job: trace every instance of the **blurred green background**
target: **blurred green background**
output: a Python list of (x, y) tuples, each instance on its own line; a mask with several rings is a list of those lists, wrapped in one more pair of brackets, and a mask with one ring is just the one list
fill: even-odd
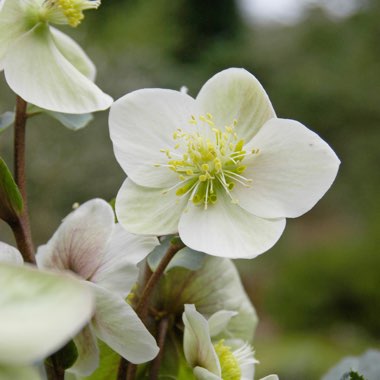
[[(296, 119), (313, 129), (334, 148), (342, 162), (339, 174), (332, 188), (313, 210), (299, 219), (290, 220), (281, 240), (271, 251), (254, 260), (237, 262), (246, 288), (258, 311), (260, 320), (255, 342), (256, 357), (262, 362), (257, 368), (257, 377), (277, 372), (282, 380), (318, 379), (326, 370), (344, 355), (361, 353), (368, 347), (380, 347), (380, 185), (380, 2), (375, 0), (369, 1), (345, 17), (333, 17), (322, 7), (312, 6), (297, 23), (288, 24), (255, 22), (232, 0), (105, 0), (97, 12), (87, 12), (85, 21), (78, 30), (67, 30), (86, 50), (98, 67), (98, 85), (116, 99), (128, 92), (143, 87), (162, 87), (178, 89), (184, 84), (194, 97), (204, 82), (215, 73), (227, 67), (245, 67), (260, 80), (267, 91), (279, 117)], [(94, 197), (113, 199), (125, 176), (115, 161), (108, 135), (107, 112), (95, 114), (95, 120), (85, 129), (73, 133), (46, 116), (33, 118), (28, 125), (28, 185), (33, 234), (36, 245), (46, 242), (75, 202), (81, 202)], [(10, 128), (0, 135), (0, 155), (12, 166), (12, 132)], [(13, 109), (15, 99), (1, 75), (0, 100), (0, 113)], [(0, 223), (0, 239), (14, 243), (6, 224)]]

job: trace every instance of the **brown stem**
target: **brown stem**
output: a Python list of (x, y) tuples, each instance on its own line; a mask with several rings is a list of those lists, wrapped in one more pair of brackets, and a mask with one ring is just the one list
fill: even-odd
[[(148, 309), (148, 303), (151, 296), (154, 290), (166, 268), (171, 260), (178, 251), (184, 247), (184, 244), (181, 242), (175, 242), (177, 243), (171, 244), (161, 261), (154, 272), (150, 276), (146, 284), (141, 297), (136, 307), (136, 312), (142, 321), (146, 324), (146, 320)], [(137, 367), (135, 364), (131, 363), (128, 364), (124, 358), (121, 358), (118, 371), (117, 380), (134, 380), (136, 375)]]
[(159, 324), (158, 329), (157, 343), (160, 349), (159, 353), (153, 361), (150, 369), (149, 380), (156, 380), (158, 379), (159, 371), (161, 364), (164, 352), (164, 348), (166, 339), (167, 331), (168, 333), (169, 320), (166, 316), (160, 320)]
[(49, 380), (64, 380), (65, 375), (65, 371), (59, 364), (59, 362), (55, 356), (56, 355), (51, 355), (51, 357), (46, 361), (45, 366), (47, 378)]
[(16, 101), (16, 113), (14, 127), (14, 163), (15, 181), (19, 188), (23, 201), (23, 210), (17, 221), (11, 225), (16, 241), (18, 247), (25, 261), (31, 263), (35, 263), (35, 257), (29, 221), (26, 188), (25, 161), (25, 133), (27, 117), (26, 111), (27, 109), (27, 103), (21, 97), (17, 96)]

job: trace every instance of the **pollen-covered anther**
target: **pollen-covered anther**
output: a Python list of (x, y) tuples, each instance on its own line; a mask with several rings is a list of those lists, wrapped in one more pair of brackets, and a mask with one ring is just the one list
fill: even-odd
[(220, 340), (217, 344), (214, 345), (215, 351), (219, 359), (221, 370), (221, 378), (224, 380), (241, 380), (241, 369), (239, 363), (237, 359), (234, 355), (230, 347), (224, 344), (224, 340)]
[(62, 24), (67, 24), (73, 27), (77, 27), (84, 18), (83, 11), (89, 9), (94, 9), (98, 8), (101, 2), (100, 0), (45, 0), (42, 7), (43, 12), (42, 15), (46, 20), (53, 23)]
[(217, 201), (217, 192), (224, 191), (235, 205), (239, 202), (231, 193), (237, 183), (245, 187), (251, 187), (252, 180), (241, 175), (246, 170), (246, 166), (241, 164), (246, 157), (257, 154), (258, 150), (254, 149), (248, 152), (243, 149), (245, 144), (243, 139), (239, 140), (236, 130), (237, 122), (236, 120), (222, 129), (215, 126), (214, 119), (210, 112), (205, 115), (201, 115), (197, 118), (192, 114), (189, 119), (189, 124), (195, 126), (194, 130), (187, 128), (178, 128), (173, 132), (174, 150), (164, 149), (159, 150), (168, 158), (167, 164), (162, 164), (178, 174), (179, 182), (170, 188), (165, 190), (165, 193), (176, 188), (176, 196), (189, 196), (189, 200), (196, 205), (202, 205), (206, 209)]

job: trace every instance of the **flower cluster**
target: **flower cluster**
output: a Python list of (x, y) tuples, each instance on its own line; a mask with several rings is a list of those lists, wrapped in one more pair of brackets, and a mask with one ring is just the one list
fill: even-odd
[[(253, 380), (256, 361), (251, 344), (257, 321), (256, 312), (243, 288), (237, 271), (230, 259), (256, 257), (271, 248), (283, 233), (287, 218), (298, 217), (312, 208), (329, 188), (336, 177), (340, 162), (331, 148), (319, 136), (297, 121), (278, 118), (264, 89), (255, 77), (243, 69), (227, 69), (208, 79), (195, 99), (181, 91), (161, 89), (142, 89), (126, 95), (115, 102), (94, 84), (96, 69), (84, 51), (68, 36), (54, 28), (52, 24), (78, 26), (84, 18), (83, 10), (98, 8), (101, 0), (0, 0), (0, 67), (10, 88), (19, 96), (15, 115), (16, 125), (24, 123), (31, 109), (63, 113), (57, 118), (70, 126), (82, 127), (91, 116), (86, 114), (111, 107), (109, 119), (110, 134), (116, 158), (128, 177), (117, 194), (115, 210), (104, 200), (94, 199), (84, 203), (67, 216), (49, 241), (38, 248), (35, 258), (32, 247), (23, 253), (27, 261), (36, 262), (37, 267), (25, 264), (18, 250), (0, 241), (0, 378), (41, 380), (37, 365), (67, 344), (75, 345), (75, 358), (62, 370), (75, 377), (91, 375), (99, 365), (100, 351), (97, 340), (105, 342), (121, 360), (118, 377), (123, 378), (124, 359), (132, 366), (153, 360), (160, 351), (149, 378), (194, 378), (198, 380)], [(16, 186), (26, 178), (14, 179), (1, 159), (0, 176), (1, 218), (12, 227), (19, 247), (27, 246), (29, 236), (15, 231), (15, 226), (27, 227), (25, 188)], [(137, 283), (138, 287), (135, 309), (127, 301)], [(25, 143), (18, 141), (25, 133), (16, 133), (16, 147)], [(145, 378), (148, 366), (144, 366), (137, 375)], [(260, 380), (279, 380), (275, 374)], [(157, 333), (160, 349), (151, 333)]]

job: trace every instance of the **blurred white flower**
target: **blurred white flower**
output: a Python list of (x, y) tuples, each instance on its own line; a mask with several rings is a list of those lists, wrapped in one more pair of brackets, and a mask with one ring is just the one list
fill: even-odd
[(283, 233), (286, 217), (297, 217), (310, 210), (329, 188), (336, 176), (340, 161), (330, 147), (317, 135), (296, 121), (277, 118), (267, 95), (256, 78), (243, 69), (228, 69), (217, 74), (204, 85), (195, 100), (183, 92), (161, 89), (144, 89), (133, 92), (114, 102), (110, 112), (110, 133), (117, 160), (128, 176), (121, 188), (116, 199), (116, 211), (120, 222), (130, 233), (163, 235), (179, 232), (180, 238), (189, 248), (217, 256), (235, 258), (253, 258), (271, 248)]
[(129, 361), (137, 364), (151, 360), (158, 354), (158, 348), (154, 339), (129, 304), (124, 301), (137, 279), (139, 270), (137, 264), (147, 256), (158, 243), (157, 238), (138, 236), (127, 233), (124, 229), (114, 222), (114, 214), (110, 204), (100, 199), (94, 199), (83, 204), (66, 217), (61, 225), (47, 244), (39, 247), (36, 256), (38, 267), (60, 270), (70, 270), (83, 279), (92, 287), (96, 297), (94, 315), (90, 323), (74, 339), (79, 355), (78, 359), (70, 371), (82, 375), (89, 375), (98, 365), (98, 359), (99, 355), (95, 335), (123, 357)]
[(38, 372), (32, 365), (43, 360), (49, 355), (54, 353), (76, 335), (92, 317), (95, 304), (92, 289), (83, 282), (68, 274), (43, 271), (28, 265), (23, 265), (22, 257), (18, 250), (0, 241), (0, 337), (0, 378), (5, 380), (10, 379), (40, 379)]
[(77, 43), (65, 34), (54, 28), (49, 24), (68, 24), (72, 26), (77, 26), (83, 17), (83, 9), (97, 8), (100, 4), (100, 0), (0, 0), (0, 70), (4, 70), (6, 81), (13, 91), (25, 100), (38, 106), (49, 110), (67, 113), (87, 113), (107, 109), (113, 101), (111, 97), (100, 90), (93, 82), (95, 78), (96, 70), (94, 65)]

